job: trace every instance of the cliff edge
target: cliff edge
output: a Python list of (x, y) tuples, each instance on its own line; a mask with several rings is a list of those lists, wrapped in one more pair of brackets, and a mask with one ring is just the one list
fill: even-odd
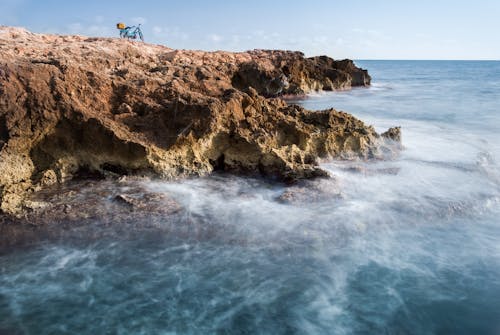
[(306, 58), (301, 52), (257, 50), (239, 53), (175, 50), (162, 46), (146, 44), (111, 38), (96, 38), (35, 34), (19, 28), (0, 27), (0, 199), (2, 212), (14, 214), (23, 210), (25, 195), (44, 186), (63, 182), (84, 171), (117, 175), (151, 175), (169, 178), (206, 174), (218, 170), (274, 176), (286, 181), (326, 174), (317, 165), (318, 158), (377, 158), (392, 150), (399, 139), (399, 128), (393, 128), (382, 135), (349, 114), (335, 110), (309, 111), (278, 98), (282, 95), (307, 93), (316, 90), (334, 90), (369, 85), (370, 78), (366, 70), (359, 69), (349, 60), (336, 61), (326, 56)]

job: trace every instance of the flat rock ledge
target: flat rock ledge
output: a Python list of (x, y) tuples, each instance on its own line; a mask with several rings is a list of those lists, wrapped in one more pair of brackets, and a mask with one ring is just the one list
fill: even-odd
[[(27, 196), (50, 185), (59, 184), (82, 174), (149, 176), (168, 178), (205, 175), (217, 170), (241, 174), (258, 174), (290, 182), (301, 179), (327, 175), (317, 164), (319, 158), (354, 159), (387, 158), (400, 149), (400, 128), (393, 128), (380, 135), (371, 127), (349, 114), (337, 110), (310, 111), (282, 100), (280, 96), (303, 94), (318, 90), (342, 90), (371, 84), (367, 70), (357, 68), (351, 60), (336, 61), (326, 56), (307, 58), (300, 52), (265, 50), (257, 50), (241, 53), (176, 50), (161, 46), (116, 39), (35, 34), (20, 28), (0, 27), (0, 208), (3, 213), (19, 214), (31, 206)], [(123, 196), (116, 200), (134, 207), (134, 200)]]

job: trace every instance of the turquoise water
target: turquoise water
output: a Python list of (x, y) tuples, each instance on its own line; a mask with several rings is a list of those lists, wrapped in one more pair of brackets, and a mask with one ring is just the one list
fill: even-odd
[(396, 160), (384, 162), (321, 162), (335, 176), (334, 180), (316, 181), (309, 185), (311, 194), (321, 194), (315, 201), (284, 204), (276, 200), (283, 191), (283, 187), (263, 180), (220, 175), (174, 183), (141, 182), (150, 191), (168, 193), (187, 210), (176, 222), (163, 222), (167, 227), (132, 225), (126, 235), (121, 228), (100, 225), (98, 221), (88, 227), (97, 232), (90, 238), (76, 229), (73, 238), (48, 238), (32, 245), (3, 251), (0, 255), (0, 334), (465, 334), (500, 334), (500, 62), (358, 61), (373, 76), (373, 87), (345, 92), (317, 94), (298, 102), (311, 110), (335, 107), (352, 113), (381, 130), (396, 125), (402, 125), (405, 150)]

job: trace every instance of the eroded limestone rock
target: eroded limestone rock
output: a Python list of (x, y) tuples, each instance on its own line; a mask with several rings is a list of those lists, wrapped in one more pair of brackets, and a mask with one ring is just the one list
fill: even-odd
[(0, 27), (0, 200), (2, 212), (18, 213), (31, 205), (23, 202), (26, 194), (53, 184), (63, 182), (82, 172), (106, 175), (150, 175), (168, 178), (207, 174), (216, 170), (272, 176), (288, 181), (326, 175), (317, 165), (317, 158), (381, 158), (395, 146), (390, 143), (400, 141), (400, 130), (395, 128), (382, 136), (353, 116), (333, 109), (315, 112), (291, 105), (275, 96), (283, 94), (300, 94), (320, 89), (331, 90), (369, 84), (370, 78), (365, 70), (355, 67), (351, 60), (337, 61), (327, 57), (306, 58), (299, 52), (257, 50), (240, 53), (175, 50), (165, 47), (110, 38), (93, 38), (34, 34), (19, 28)]

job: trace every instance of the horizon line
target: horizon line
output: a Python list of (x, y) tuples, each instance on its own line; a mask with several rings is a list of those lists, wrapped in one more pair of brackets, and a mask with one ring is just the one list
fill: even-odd
[(363, 59), (351, 58), (355, 61), (472, 61), (495, 62), (499, 62), (500, 60), (500, 59), (429, 59), (393, 59), (387, 58), (375, 59), (371, 59), (365, 58)]

